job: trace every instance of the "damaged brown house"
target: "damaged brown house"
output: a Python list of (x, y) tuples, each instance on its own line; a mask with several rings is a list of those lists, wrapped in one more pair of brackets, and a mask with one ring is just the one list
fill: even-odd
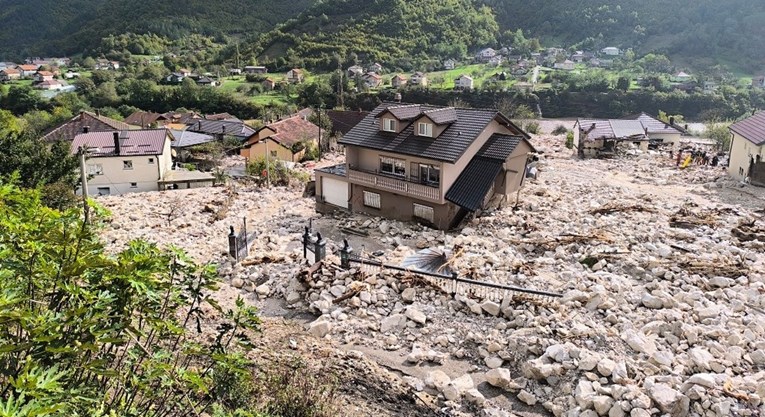
[(324, 212), (342, 209), (406, 221), (413, 220), (424, 222), (440, 229), (447, 229), (457, 226), (467, 215), (484, 209), (494, 195), (507, 196), (520, 188), (523, 182), (530, 153), (535, 151), (527, 134), (496, 110), (482, 109), (466, 109), (415, 104), (385, 103), (376, 108), (342, 138), (338, 143), (346, 147), (346, 163), (316, 171), (317, 211)]

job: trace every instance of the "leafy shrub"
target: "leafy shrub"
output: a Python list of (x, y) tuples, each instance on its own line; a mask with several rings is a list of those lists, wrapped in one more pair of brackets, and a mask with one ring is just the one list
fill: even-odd
[(534, 134), (538, 134), (539, 132), (539, 128), (540, 126), (538, 122), (534, 121), (528, 123), (525, 127), (526, 132), (529, 133)]
[(257, 178), (261, 185), (268, 184), (279, 186), (289, 186), (293, 181), (302, 182), (307, 182), (309, 175), (287, 168), (283, 161), (271, 158), (267, 161), (266, 158), (259, 157), (249, 162), (246, 169), (248, 174)]
[(574, 136), (573, 132), (569, 131), (566, 135), (565, 145), (567, 149), (572, 149), (574, 145)]
[[(198, 265), (179, 249), (160, 250), (156, 245), (143, 241), (134, 241), (116, 255), (107, 254), (93, 226), (84, 225), (77, 209), (58, 211), (41, 205), (39, 190), (21, 190), (14, 185), (0, 182), (0, 318), (0, 409), (3, 416), (176, 416), (198, 415), (216, 400), (215, 396), (228, 381), (217, 376), (221, 368), (246, 372), (247, 364), (240, 354), (251, 348), (246, 329), (257, 329), (259, 322), (254, 310), (237, 299), (235, 311), (224, 311), (209, 296), (217, 287), (217, 271), (213, 265)], [(223, 313), (215, 334), (209, 340), (192, 334), (202, 332), (201, 323), (206, 317), (204, 311), (213, 309)]]
[(568, 130), (565, 126), (561, 125), (557, 125), (555, 129), (552, 132), (553, 135), (560, 135), (565, 134), (569, 131)]

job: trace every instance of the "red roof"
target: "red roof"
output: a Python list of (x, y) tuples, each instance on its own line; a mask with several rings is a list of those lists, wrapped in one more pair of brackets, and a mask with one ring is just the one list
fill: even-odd
[(758, 112), (752, 116), (731, 125), (729, 129), (733, 132), (743, 137), (747, 140), (758, 146), (765, 144), (765, 112)]
[(0, 72), (3, 72), (7, 74), (20, 74), (21, 72), (20, 70), (12, 68), (6, 68), (1, 71)]
[(17, 68), (24, 71), (35, 71), (41, 66), (35, 65), (19, 65)]
[(51, 76), (51, 78), (54, 74), (52, 72), (46, 71), (39, 71), (35, 74), (43, 76)]
[[(97, 132), (83, 133), (76, 136), (73, 141), (71, 147), (71, 153), (76, 154), (82, 146), (90, 149), (89, 156), (95, 157), (159, 155), (164, 152), (165, 142), (170, 134), (168, 130), (164, 129), (147, 129), (145, 130), (133, 130)], [(115, 153), (115, 133), (119, 138), (119, 144), (120, 148), (119, 153)]]
[(317, 141), (319, 136), (319, 127), (316, 125), (306, 120), (301, 116), (295, 116), (273, 123), (259, 130), (260, 131), (267, 128), (277, 132), (268, 137), (286, 147), (290, 147), (297, 143), (308, 141)]

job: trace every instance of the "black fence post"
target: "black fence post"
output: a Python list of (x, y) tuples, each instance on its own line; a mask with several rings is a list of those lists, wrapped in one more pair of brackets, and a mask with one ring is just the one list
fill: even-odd
[(230, 232), (228, 236), (229, 253), (234, 259), (238, 261), (238, 256), (237, 237), (235, 233), (234, 228), (233, 226), (230, 226)]
[(348, 241), (345, 238), (343, 241), (343, 246), (340, 250), (340, 254), (341, 268), (346, 269), (346, 270), (350, 269), (350, 255), (353, 250), (350, 246)]
[(308, 246), (310, 242), (311, 238), (310, 235), (309, 226), (305, 226), (305, 230), (303, 235), (302, 237), (303, 245), (303, 249), (304, 259), (307, 259), (307, 254)]
[(325, 257), (326, 253), (326, 240), (323, 239), (320, 232), (317, 232), (316, 239), (314, 243), (314, 247), (315, 263), (322, 261)]
[(243, 223), (244, 251), (244, 257), (246, 258), (249, 254), (249, 243), (248, 239), (247, 230), (246, 217), (243, 218)]

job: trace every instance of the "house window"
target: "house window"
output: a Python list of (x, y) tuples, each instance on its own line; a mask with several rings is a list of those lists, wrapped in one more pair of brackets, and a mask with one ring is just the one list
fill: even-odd
[(137, 188), (137, 183), (133, 182), (131, 183), (130, 184), (130, 188)]
[(392, 119), (384, 118), (383, 121), (383, 131), (392, 132), (396, 132), (397, 130), (396, 123), (396, 119)]
[(433, 135), (433, 125), (429, 123), (419, 123), (418, 126), (418, 135), (421, 136), (432, 137)]
[(126, 170), (132, 170), (133, 168), (132, 160), (124, 160), (123, 163), (123, 169)]
[(110, 188), (108, 187), (98, 187), (97, 190), (97, 194), (100, 196), (106, 196), (110, 195)]
[(103, 168), (101, 164), (89, 164), (88, 167), (88, 174), (94, 176), (99, 175), (103, 175)]
[(381, 203), (380, 194), (366, 191), (363, 192), (364, 206), (380, 209)]
[(434, 217), (434, 209), (431, 207), (415, 203), (413, 203), (414, 218), (417, 218), (428, 221), (428, 222), (433, 223)]
[(270, 151), (270, 156), (274, 158), (278, 157), (277, 156), (277, 151)]
[(404, 160), (388, 157), (380, 157), (380, 172), (385, 174), (389, 174), (399, 176), (406, 176), (405, 164)]
[(154, 158), (149, 158), (148, 161), (149, 164), (154, 164)]
[(440, 167), (432, 165), (424, 164), (419, 164), (420, 181), (423, 183), (429, 185), (438, 186), (440, 182)]

